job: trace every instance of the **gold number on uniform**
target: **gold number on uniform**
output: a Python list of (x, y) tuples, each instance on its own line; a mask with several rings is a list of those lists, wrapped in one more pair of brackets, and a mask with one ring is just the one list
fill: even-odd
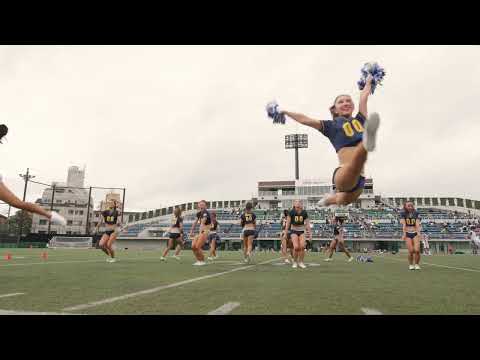
[(356, 119), (354, 119), (353, 121), (352, 119), (352, 124), (355, 130), (360, 133), (364, 131), (364, 129), (361, 123)]
[[(354, 128), (356, 132), (361, 133), (365, 130), (364, 129), (362, 125), (357, 119), (353, 119), (351, 123), (350, 122), (346, 122), (342, 125), (344, 132), (346, 136), (351, 137), (354, 135)], [(353, 129), (352, 127), (353, 124)]]
[(345, 122), (347, 123), (344, 123), (342, 127), (343, 127), (344, 131), (346, 136), (351, 137), (354, 135), (354, 132), (350, 123), (349, 122)]

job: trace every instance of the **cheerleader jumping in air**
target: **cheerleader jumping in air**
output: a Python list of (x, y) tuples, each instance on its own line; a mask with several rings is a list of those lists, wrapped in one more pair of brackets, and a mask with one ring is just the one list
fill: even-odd
[(296, 112), (281, 109), (276, 102), (272, 102), (267, 105), (267, 114), (277, 123), (285, 123), (285, 115), (301, 124), (316, 129), (329, 139), (338, 155), (339, 165), (334, 171), (332, 178), (333, 188), (337, 193), (326, 194), (318, 203), (319, 206), (341, 205), (347, 205), (357, 200), (363, 191), (365, 183), (364, 166), (367, 160), (367, 154), (375, 150), (377, 132), (381, 117), (376, 113), (368, 114), (367, 105), (369, 96), (380, 82), (384, 74), (383, 69), (379, 68), (377, 64), (367, 64), (363, 71), (365, 79), (360, 94), (358, 113), (354, 116), (355, 105), (350, 95), (340, 95), (335, 98), (333, 104), (329, 109), (333, 120), (318, 120)]
[[(66, 220), (62, 216), (57, 213), (53, 211), (51, 212), (46, 210), (42, 207), (36, 204), (22, 201), (14, 194), (8, 188), (3, 181), (3, 177), (0, 173), (0, 200), (3, 201), (13, 207), (33, 213), (37, 214), (46, 218), (50, 221), (52, 225), (66, 226)], [(8, 132), (8, 127), (3, 124), (0, 127), (0, 144), (2, 143), (1, 140), (6, 136)]]

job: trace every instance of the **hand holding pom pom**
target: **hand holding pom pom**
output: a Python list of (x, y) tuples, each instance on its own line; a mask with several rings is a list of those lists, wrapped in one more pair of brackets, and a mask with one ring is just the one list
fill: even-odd
[(357, 83), (360, 90), (363, 90), (366, 84), (371, 82), (371, 94), (373, 94), (375, 90), (377, 85), (382, 85), (381, 83), (386, 73), (385, 73), (384, 69), (380, 67), (377, 63), (373, 62), (374, 63), (366, 63), (361, 70), (361, 79)]
[(285, 116), (282, 112), (277, 102), (276, 101), (272, 101), (267, 104), (266, 109), (268, 117), (272, 118), (274, 124), (279, 124), (277, 123), (285, 124), (286, 120)]

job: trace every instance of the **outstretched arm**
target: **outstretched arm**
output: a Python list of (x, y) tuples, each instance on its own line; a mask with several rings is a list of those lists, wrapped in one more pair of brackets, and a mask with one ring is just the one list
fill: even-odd
[(368, 113), (367, 106), (368, 99), (371, 92), (372, 83), (372, 79), (373, 79), (371, 75), (369, 75), (366, 80), (366, 84), (360, 94), (359, 107), (359, 111), (364, 117), (368, 117)]
[(323, 122), (309, 117), (303, 114), (287, 111), (282, 111), (282, 114), (283, 113), (294, 120), (303, 125), (309, 126), (318, 130), (323, 130)]

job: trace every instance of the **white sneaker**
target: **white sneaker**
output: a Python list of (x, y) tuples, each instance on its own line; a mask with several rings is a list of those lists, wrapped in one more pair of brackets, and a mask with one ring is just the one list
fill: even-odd
[(162, 256), (160, 259), (162, 261), (166, 261), (166, 258)]
[(378, 113), (371, 113), (365, 123), (365, 130), (363, 133), (363, 137), (362, 141), (364, 147), (367, 152), (370, 152), (374, 150), (376, 145), (376, 134), (379, 127), (380, 122), (380, 118)]
[(415, 270), (420, 270), (421, 268), (417, 263), (414, 267)]
[(193, 266), (201, 266), (206, 265), (205, 261), (198, 261), (194, 263)]
[(351, 258), (350, 256), (348, 260), (346, 261), (351, 262), (353, 261), (353, 257), (351, 255)]
[(324, 261), (329, 262), (333, 261), (332, 260), (332, 258), (325, 258)]
[(415, 270), (415, 269), (414, 265), (409, 265), (409, 270)]
[(181, 259), (180, 256), (174, 255), (172, 257), (177, 260), (180, 260)]
[(292, 267), (293, 268), (297, 268), (298, 266), (296, 262), (293, 262)]
[(57, 225), (66, 226), (66, 221), (63, 216), (59, 215), (57, 212), (53, 211), (52, 210), (50, 220), (52, 225)]
[(305, 269), (306, 267), (306, 265), (302, 262), (301, 261), (298, 265), (300, 268)]
[(289, 264), (290, 264), (290, 260), (288, 259), (286, 259), (285, 258), (284, 263)]
[(111, 259), (107, 259), (107, 262), (111, 263), (115, 263), (116, 261), (116, 259), (114, 258), (109, 258)]
[(214, 259), (218, 259), (218, 256), (217, 255), (212, 258)]
[(244, 263), (248, 263), (249, 262), (249, 258), (245, 257), (247, 258), (244, 258)]
[(214, 257), (209, 257), (211, 256), (207, 257), (207, 260), (211, 260), (209, 261), (214, 260)]
[(317, 202), (317, 206), (320, 207), (324, 207), (329, 206), (326, 203), (327, 199), (333, 195), (335, 195), (335, 192), (332, 192), (324, 194), (322, 198)]

